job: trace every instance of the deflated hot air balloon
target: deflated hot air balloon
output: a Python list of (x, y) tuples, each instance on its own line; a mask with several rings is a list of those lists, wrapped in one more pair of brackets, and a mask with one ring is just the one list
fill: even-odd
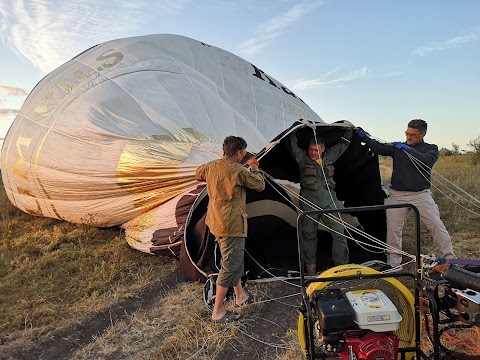
[[(150, 35), (109, 41), (92, 47), (50, 73), (32, 90), (6, 136), (1, 155), (2, 178), (8, 197), (15, 206), (30, 214), (101, 226), (122, 225), (126, 230), (127, 241), (133, 247), (149, 253), (170, 251), (178, 255), (186, 230), (194, 232), (202, 217), (201, 209), (207, 198), (202, 193), (203, 187), (194, 178), (195, 169), (201, 164), (220, 157), (222, 140), (229, 135), (241, 136), (247, 141), (249, 152), (255, 153), (269, 144), (300, 118), (308, 119), (320, 125), (324, 122), (305, 103), (286, 87), (254, 65), (226, 51), (202, 42), (176, 35)], [(274, 201), (279, 204), (274, 210), (264, 196), (274, 198), (281, 197), (271, 188), (261, 199), (250, 201), (265, 205), (255, 207), (258, 217), (270, 216), (284, 218), (294, 232), (296, 209), (282, 200)], [(290, 180), (295, 172), (286, 161), (278, 161), (278, 154), (282, 155), (282, 146), (260, 164), (278, 178)], [(337, 141), (341, 133), (333, 131), (331, 141)], [(252, 222), (256, 216), (252, 209)]]

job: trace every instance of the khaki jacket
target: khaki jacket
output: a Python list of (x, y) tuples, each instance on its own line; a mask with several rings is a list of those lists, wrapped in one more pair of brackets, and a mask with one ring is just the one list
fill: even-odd
[(265, 187), (264, 177), (255, 164), (251, 166), (250, 171), (235, 161), (231, 157), (225, 156), (221, 159), (212, 161), (199, 167), (196, 171), (196, 179), (201, 181), (206, 180), (207, 190), (209, 197), (209, 203), (206, 217), (206, 221), (211, 233), (218, 237), (247, 237), (246, 188), (248, 188), (258, 191), (263, 191)]

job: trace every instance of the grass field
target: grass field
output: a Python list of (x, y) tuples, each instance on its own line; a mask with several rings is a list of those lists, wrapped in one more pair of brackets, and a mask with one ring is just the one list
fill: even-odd
[[(151, 256), (129, 248), (119, 227), (100, 229), (87, 225), (76, 225), (53, 219), (33, 217), (18, 210), (9, 202), (2, 185), (0, 189), (0, 359), (62, 358), (89, 359), (129, 358), (134, 359), (240, 359), (247, 358), (256, 359), (275, 358), (287, 360), (300, 358), (301, 354), (296, 337), (296, 307), (299, 303), (298, 288), (283, 288), (273, 284), (250, 285), (249, 291), (267, 299), (276, 296), (284, 308), (274, 308), (267, 302), (240, 311), (247, 315), (242, 322), (230, 325), (211, 324), (201, 296), (204, 285), (184, 282), (178, 260), (168, 256)], [(432, 189), (446, 226), (452, 236), (454, 248), (458, 257), (480, 259), (480, 217), (453, 203), (448, 197), (460, 201), (451, 189)], [(480, 195), (480, 166), (472, 166), (467, 155), (440, 158), (434, 170), (479, 199)], [(459, 347), (474, 355), (480, 346), (479, 333), (475, 329), (458, 333), (454, 338), (468, 345), (459, 345), (455, 340), (448, 340), (453, 347)], [(412, 226), (409, 218), (405, 236), (405, 250), (413, 253)], [(433, 251), (430, 235), (422, 227), (422, 240), (427, 251)], [(387, 159), (381, 159), (382, 176), (388, 180), (390, 163)], [(263, 337), (253, 336), (252, 329), (264, 326)]]

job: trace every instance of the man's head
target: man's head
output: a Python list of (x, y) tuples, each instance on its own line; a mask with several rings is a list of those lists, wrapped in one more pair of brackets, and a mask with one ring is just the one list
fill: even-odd
[(236, 162), (240, 162), (246, 153), (247, 143), (243, 138), (234, 136), (229, 136), (224, 139), (223, 145), (223, 153), (224, 155), (232, 157)]
[(322, 155), (325, 150), (325, 142), (323, 138), (317, 137), (316, 141), (315, 138), (311, 138), (309, 142), (308, 152), (308, 156), (314, 161), (320, 159)]
[(413, 119), (408, 123), (408, 127), (406, 133), (405, 131), (407, 145), (412, 146), (418, 144), (423, 141), (424, 136), (426, 135), (427, 129), (427, 124), (424, 120), (420, 119)]

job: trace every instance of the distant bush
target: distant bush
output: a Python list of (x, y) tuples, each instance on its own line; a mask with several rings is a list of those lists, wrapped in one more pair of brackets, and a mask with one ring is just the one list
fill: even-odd
[(452, 149), (453, 147), (452, 154), (455, 155), (459, 155), (460, 153), (459, 145), (454, 143), (452, 143)]
[(439, 156), (454, 156), (459, 155), (461, 154), (460, 147), (458, 144), (452, 143), (452, 150), (445, 148), (441, 148), (439, 151)]
[(439, 151), (439, 155), (440, 157), (447, 156), (451, 156), (453, 155), (453, 151), (449, 149), (445, 148), (441, 148)]
[(478, 165), (476, 164), (480, 163), (480, 136), (476, 136), (478, 137), (469, 141), (468, 146), (472, 148), (473, 151), (472, 162), (473, 165)]

